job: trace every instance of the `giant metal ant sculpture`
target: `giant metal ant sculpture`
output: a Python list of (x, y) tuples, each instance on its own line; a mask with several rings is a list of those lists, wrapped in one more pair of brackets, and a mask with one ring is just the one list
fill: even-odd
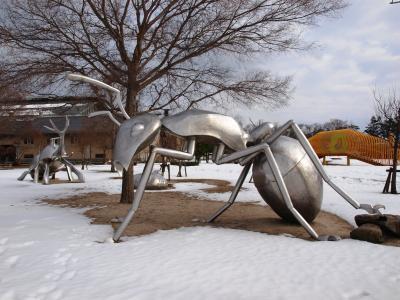
[(49, 177), (55, 176), (55, 173), (65, 168), (67, 171), (69, 181), (73, 181), (72, 172), (76, 174), (78, 178), (78, 182), (84, 182), (84, 178), (82, 174), (71, 162), (66, 159), (67, 155), (65, 148), (64, 140), (65, 134), (69, 126), (69, 120), (66, 115), (66, 122), (63, 130), (58, 129), (52, 120), (49, 120), (52, 127), (44, 126), (44, 127), (53, 132), (57, 133), (59, 137), (50, 139), (50, 143), (37, 155), (35, 156), (31, 165), (28, 170), (24, 171), (18, 179), (18, 180), (23, 181), (27, 174), (30, 174), (36, 184), (41, 179), (43, 179), (43, 184), (49, 184)]
[[(120, 128), (117, 134), (113, 155), (114, 164), (123, 168), (128, 168), (134, 155), (152, 143), (161, 130), (166, 130), (187, 140), (186, 151), (181, 151), (157, 147), (152, 147), (133, 200), (132, 206), (124, 220), (114, 234), (113, 240), (118, 241), (133, 217), (142, 199), (146, 185), (152, 170), (156, 155), (161, 155), (181, 160), (191, 160), (194, 156), (196, 142), (214, 143), (213, 162), (220, 164), (237, 162), (244, 167), (235, 185), (228, 202), (209, 218), (207, 222), (212, 222), (233, 204), (244, 181), (252, 165), (254, 182), (257, 189), (262, 197), (278, 215), (285, 219), (298, 221), (315, 240), (338, 240), (337, 236), (319, 236), (309, 223), (316, 217), (320, 210), (322, 199), (322, 179), (356, 209), (363, 209), (372, 214), (378, 212), (383, 205), (360, 204), (330, 180), (319, 160), (308, 141), (296, 123), (290, 121), (277, 128), (271, 123), (263, 123), (247, 134), (234, 119), (228, 116), (212, 112), (200, 110), (190, 110), (163, 118), (147, 113), (130, 118), (125, 111), (120, 98), (119, 90), (101, 82), (81, 75), (70, 74), (68, 79), (83, 81), (105, 88), (118, 94), (117, 103), (122, 114), (127, 120), (121, 124), (107, 111), (96, 112), (91, 115), (107, 114)], [(292, 131), (297, 139), (284, 136), (288, 130)]]

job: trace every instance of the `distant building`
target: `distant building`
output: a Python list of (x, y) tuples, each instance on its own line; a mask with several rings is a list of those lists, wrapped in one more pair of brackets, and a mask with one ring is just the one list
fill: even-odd
[[(38, 98), (6, 102), (0, 102), (0, 163), (19, 163), (26, 164), (47, 145), (51, 137), (57, 137), (54, 133), (45, 128), (44, 125), (50, 126), (49, 120), (52, 119), (58, 128), (63, 128), (65, 123), (65, 115), (70, 119), (70, 125), (65, 136), (65, 146), (69, 159), (77, 163), (84, 161), (91, 163), (106, 163), (111, 161), (114, 137), (119, 128), (107, 116), (99, 116), (89, 119), (88, 114), (102, 109), (98, 107), (98, 102), (96, 98), (68, 97), (60, 98)], [(155, 144), (174, 149), (181, 149), (184, 141), (175, 137), (168, 133), (164, 133), (156, 139)], [(135, 160), (142, 162), (148, 159), (149, 149), (145, 149), (135, 156)], [(157, 161), (161, 161), (160, 156)]]
[(49, 120), (52, 119), (58, 128), (63, 128), (65, 123), (65, 114), (70, 118), (70, 124), (65, 137), (66, 150), (70, 159), (74, 161), (80, 161), (84, 160), (94, 162), (104, 163), (111, 160), (114, 133), (117, 129), (114, 123), (106, 117), (101, 116), (93, 118), (88, 118), (87, 115), (91, 112), (96, 110), (96, 99), (92, 98), (87, 98), (65, 97), (54, 99), (44, 98), (2, 103), (0, 109), (0, 163), (29, 163), (34, 155), (38, 154), (48, 143), (50, 138), (56, 136), (55, 134), (44, 127), (44, 125), (50, 126)]

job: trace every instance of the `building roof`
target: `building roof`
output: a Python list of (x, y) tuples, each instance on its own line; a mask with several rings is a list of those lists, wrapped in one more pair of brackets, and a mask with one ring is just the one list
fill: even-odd
[[(29, 132), (35, 132), (43, 134), (54, 134), (53, 132), (44, 127), (44, 125), (51, 127), (49, 120), (51, 119), (59, 129), (63, 129), (65, 125), (65, 116), (53, 116), (51, 117), (40, 117), (31, 119), (21, 118), (23, 119), (4, 117), (0, 117), (0, 135), (25, 135)], [(84, 132), (93, 132), (94, 134), (101, 133), (111, 133), (115, 124), (107, 117), (103, 116), (98, 116), (94, 118), (89, 118), (86, 116), (69, 116), (70, 124), (66, 134), (76, 134)]]
[(96, 103), (98, 103), (98, 99), (94, 97), (43, 97), (39, 98), (35, 98), (27, 100), (2, 100), (0, 104), (0, 116), (49, 116), (72, 115), (87, 115), (94, 110)]

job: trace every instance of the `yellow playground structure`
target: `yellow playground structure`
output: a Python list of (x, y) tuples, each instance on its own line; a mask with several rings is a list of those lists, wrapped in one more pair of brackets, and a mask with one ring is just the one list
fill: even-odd
[(317, 154), (320, 158), (324, 158), (324, 164), (326, 156), (348, 156), (347, 164), (349, 164), (351, 159), (356, 159), (374, 165), (391, 165), (393, 160), (393, 143), (389, 138), (389, 141), (382, 138), (377, 137), (351, 129), (341, 129), (343, 130), (326, 131), (320, 132), (308, 139)]

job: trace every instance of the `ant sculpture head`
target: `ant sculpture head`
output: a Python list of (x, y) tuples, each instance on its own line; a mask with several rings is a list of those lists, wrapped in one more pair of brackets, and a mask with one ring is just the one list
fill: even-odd
[(134, 155), (150, 145), (154, 140), (158, 134), (161, 128), (161, 121), (159, 117), (148, 113), (140, 114), (131, 118), (129, 116), (123, 107), (119, 90), (104, 83), (88, 77), (77, 74), (69, 74), (68, 79), (76, 81), (82, 81), (102, 87), (113, 92), (117, 93), (116, 101), (119, 109), (126, 120), (122, 124), (116, 120), (110, 111), (100, 111), (89, 114), (89, 118), (100, 115), (106, 115), (119, 127), (113, 151), (113, 160), (117, 169), (128, 169)]
[(132, 118), (127, 120), (122, 123), (118, 131), (113, 152), (113, 160), (117, 169), (128, 168), (134, 155), (150, 145), (159, 133), (161, 126), (161, 121), (159, 117), (148, 113), (144, 114), (138, 115)]

